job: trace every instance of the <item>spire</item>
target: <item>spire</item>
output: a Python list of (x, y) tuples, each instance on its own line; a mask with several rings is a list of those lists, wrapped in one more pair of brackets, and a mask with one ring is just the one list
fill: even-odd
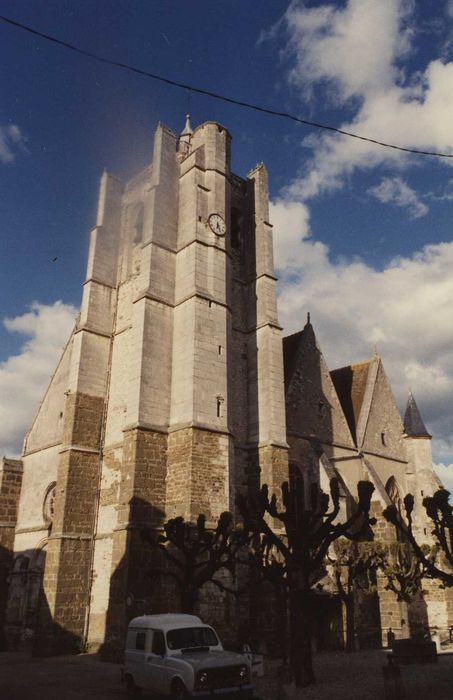
[(186, 120), (184, 128), (179, 138), (178, 147), (178, 152), (182, 158), (186, 157), (189, 153), (190, 149), (190, 144), (193, 132), (190, 122), (190, 115), (188, 112), (186, 115)]
[(411, 392), (409, 394), (404, 419), (404, 431), (407, 437), (428, 438), (433, 437), (428, 433), (414, 398)]
[(193, 129), (191, 128), (190, 119), (190, 115), (188, 112), (186, 115), (186, 120), (184, 128), (180, 136), (183, 137), (188, 136), (190, 137), (193, 133)]

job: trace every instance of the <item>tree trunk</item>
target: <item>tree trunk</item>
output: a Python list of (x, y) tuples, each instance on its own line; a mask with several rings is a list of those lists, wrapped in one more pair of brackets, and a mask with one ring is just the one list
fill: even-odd
[(355, 611), (354, 592), (345, 597), (346, 617), (346, 651), (351, 652), (355, 651)]
[(309, 595), (302, 591), (298, 591), (290, 593), (290, 635), (291, 645), (290, 652), (291, 664), (295, 681), (296, 687), (303, 687), (315, 683), (312, 654), (312, 632), (311, 609), (311, 599)]
[(185, 588), (181, 590), (181, 612), (185, 614), (193, 614), (196, 600), (196, 593), (195, 593), (189, 589)]

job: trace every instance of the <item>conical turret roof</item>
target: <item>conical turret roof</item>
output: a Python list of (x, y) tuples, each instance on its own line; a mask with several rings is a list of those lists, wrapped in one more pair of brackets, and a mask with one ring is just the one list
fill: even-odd
[(408, 398), (407, 404), (404, 417), (404, 432), (409, 437), (420, 437), (429, 438), (433, 437), (428, 432), (425, 426), (417, 405), (411, 392), (410, 391)]
[(186, 120), (184, 128), (180, 136), (182, 137), (185, 136), (190, 136), (193, 134), (193, 130), (191, 126), (190, 119), (190, 114), (186, 113)]

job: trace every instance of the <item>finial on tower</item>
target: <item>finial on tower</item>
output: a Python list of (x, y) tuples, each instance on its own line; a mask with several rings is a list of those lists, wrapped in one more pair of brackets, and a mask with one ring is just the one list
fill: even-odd
[(310, 312), (307, 312), (307, 318), (306, 325), (309, 325), (311, 323), (310, 318)]
[(193, 134), (193, 130), (190, 123), (190, 115), (188, 112), (186, 115), (186, 120), (184, 128), (181, 134), (181, 137), (186, 136), (190, 136)]
[(182, 157), (187, 156), (190, 150), (190, 145), (191, 139), (193, 132), (190, 122), (190, 115), (188, 112), (186, 115), (186, 120), (184, 128), (179, 138), (178, 151)]

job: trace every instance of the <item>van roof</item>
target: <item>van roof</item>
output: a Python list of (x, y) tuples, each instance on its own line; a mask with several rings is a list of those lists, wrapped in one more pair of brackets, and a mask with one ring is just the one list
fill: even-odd
[(203, 624), (200, 618), (194, 615), (169, 613), (167, 614), (145, 615), (138, 617), (132, 619), (129, 624), (129, 628), (152, 628), (167, 629), (196, 626)]

